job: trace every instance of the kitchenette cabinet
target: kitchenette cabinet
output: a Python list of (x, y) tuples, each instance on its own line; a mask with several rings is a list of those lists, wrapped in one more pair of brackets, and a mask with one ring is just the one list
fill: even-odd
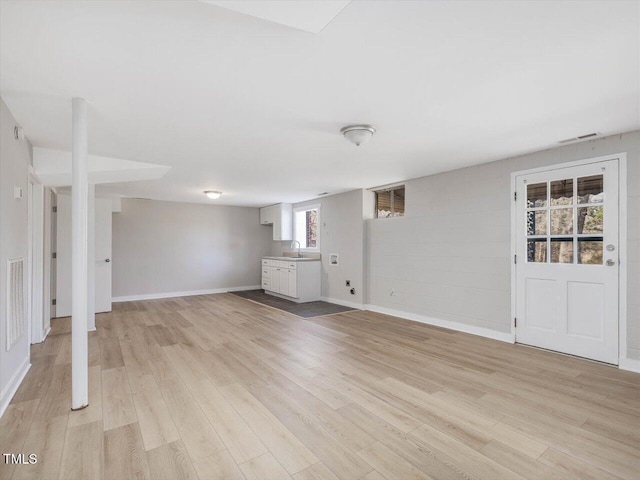
[(273, 240), (278, 241), (289, 241), (293, 238), (292, 233), (293, 211), (292, 204), (279, 204), (260, 208), (260, 221), (261, 225), (273, 226)]
[(300, 303), (320, 300), (321, 292), (321, 275), (320, 270), (321, 264), (320, 259), (276, 257), (263, 257), (262, 262), (262, 287), (266, 293)]

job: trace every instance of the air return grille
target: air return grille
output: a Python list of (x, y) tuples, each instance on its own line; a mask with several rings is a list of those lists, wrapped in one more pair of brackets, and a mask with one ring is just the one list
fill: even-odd
[(24, 333), (25, 329), (24, 298), (24, 258), (8, 259), (7, 272), (7, 324), (6, 328), (7, 332), (7, 352)]

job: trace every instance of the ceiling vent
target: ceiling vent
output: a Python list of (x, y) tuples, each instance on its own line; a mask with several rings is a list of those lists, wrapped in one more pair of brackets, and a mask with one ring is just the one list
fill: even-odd
[(599, 134), (597, 133), (591, 133), (567, 139), (558, 142), (561, 144), (570, 143), (570, 142), (574, 142), (590, 138), (595, 137)]

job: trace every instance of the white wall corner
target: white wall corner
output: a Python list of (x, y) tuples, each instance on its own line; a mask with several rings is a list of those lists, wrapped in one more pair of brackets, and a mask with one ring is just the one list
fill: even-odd
[(633, 372), (640, 373), (640, 360), (637, 359), (621, 358), (619, 360), (619, 369)]
[(0, 418), (3, 416), (11, 400), (17, 391), (29, 370), (31, 366), (29, 357), (27, 356), (21, 365), (16, 371), (7, 384), (0, 395)]
[(515, 343), (515, 337), (512, 333), (493, 330), (486, 328), (445, 320), (435, 318), (388, 308), (375, 305), (367, 304), (364, 309), (375, 312), (398, 317), (404, 319), (461, 332), (484, 337), (508, 343)]

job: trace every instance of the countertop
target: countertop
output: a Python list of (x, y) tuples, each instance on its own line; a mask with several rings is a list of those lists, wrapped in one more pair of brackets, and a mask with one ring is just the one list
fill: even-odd
[(302, 257), (303, 258), (296, 257), (270, 256), (266, 256), (261, 258), (265, 259), (283, 261), (307, 262), (312, 261), (320, 261), (320, 258), (316, 258)]

